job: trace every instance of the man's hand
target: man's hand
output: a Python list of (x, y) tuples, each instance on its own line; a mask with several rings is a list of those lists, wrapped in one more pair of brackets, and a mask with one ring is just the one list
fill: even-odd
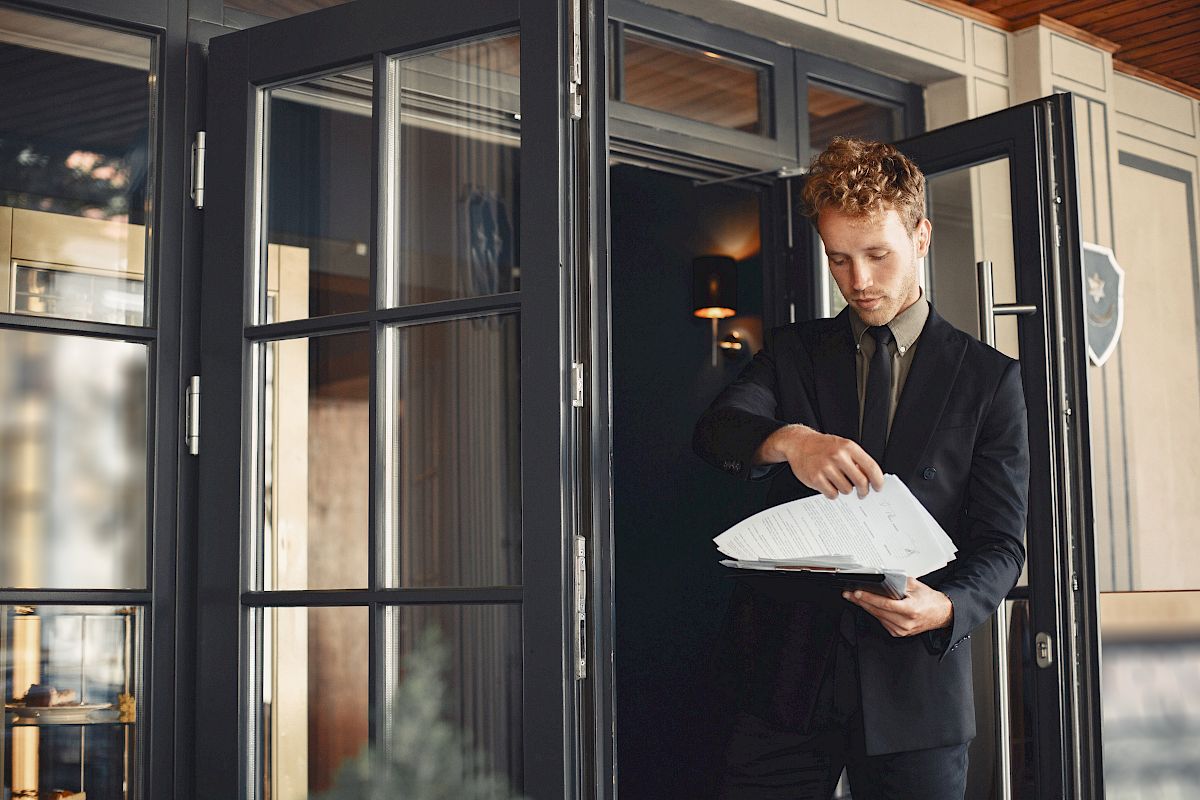
[(860, 497), (866, 495), (869, 486), (881, 491), (883, 484), (883, 474), (878, 464), (856, 442), (840, 437), (821, 433), (807, 426), (791, 424), (777, 430), (763, 442), (756, 454), (757, 462), (763, 464), (788, 462), (796, 478), (805, 485), (832, 499), (839, 493), (847, 494), (856, 489)]
[(843, 592), (844, 598), (861, 607), (877, 619), (893, 637), (907, 637), (949, 626), (953, 619), (953, 604), (946, 595), (909, 576), (906, 589), (907, 597), (902, 600), (896, 600), (866, 591)]

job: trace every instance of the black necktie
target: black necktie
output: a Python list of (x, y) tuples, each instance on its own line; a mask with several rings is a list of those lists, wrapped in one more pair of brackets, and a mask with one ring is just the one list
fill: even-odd
[(870, 362), (863, 408), (860, 443), (865, 451), (882, 466), (887, 437), (892, 385), (892, 360), (889, 345), (893, 339), (890, 329), (887, 325), (867, 328), (868, 332), (875, 340), (875, 350)]

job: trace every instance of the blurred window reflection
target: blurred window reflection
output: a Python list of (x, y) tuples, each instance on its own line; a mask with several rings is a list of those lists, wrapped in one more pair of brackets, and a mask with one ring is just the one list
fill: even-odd
[(134, 589), (146, 586), (147, 530), (147, 389), (148, 347), (142, 344), (53, 334), (0, 330), (0, 586), (26, 588), (85, 588)]
[(0, 311), (137, 325), (144, 324), (144, 282), (153, 176), (150, 132), (154, 123), (153, 41), (146, 37), (0, 8), (0, 145)]

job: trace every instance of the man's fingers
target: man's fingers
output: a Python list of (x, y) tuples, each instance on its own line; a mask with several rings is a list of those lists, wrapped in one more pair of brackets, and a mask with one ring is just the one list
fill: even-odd
[(868, 591), (857, 590), (849, 593), (849, 599), (864, 607), (899, 614), (903, 613), (908, 609), (903, 601), (894, 600)]
[(840, 494), (848, 494), (853, 490), (854, 486), (844, 473), (836, 464), (828, 467), (825, 471), (825, 477), (836, 489)]
[(857, 490), (859, 497), (865, 496), (870, 486), (869, 479), (849, 452), (843, 456), (838, 465), (848, 480), (853, 484), (853, 488)]
[(828, 499), (836, 499), (838, 492), (837, 488), (826, 478), (819, 476), (812, 487), (818, 491)]
[(866, 481), (868, 481), (871, 487), (877, 490), (882, 490), (884, 475), (880, 465), (854, 441), (848, 441), (849, 456), (854, 463), (856, 468), (862, 472)]

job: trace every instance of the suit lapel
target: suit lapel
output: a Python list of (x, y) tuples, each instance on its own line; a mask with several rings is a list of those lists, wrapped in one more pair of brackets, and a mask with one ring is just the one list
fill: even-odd
[(954, 335), (956, 330), (931, 307), (929, 319), (921, 335), (914, 360), (895, 412), (882, 467), (884, 471), (903, 477), (909, 475), (919, 465), (944, 409), (965, 353), (966, 343)]
[(848, 309), (843, 309), (831, 325), (822, 331), (814, 349), (814, 372), (818, 378), (816, 382), (819, 411), (824, 432), (857, 441), (859, 424), (857, 383), (854, 342), (849, 322)]

